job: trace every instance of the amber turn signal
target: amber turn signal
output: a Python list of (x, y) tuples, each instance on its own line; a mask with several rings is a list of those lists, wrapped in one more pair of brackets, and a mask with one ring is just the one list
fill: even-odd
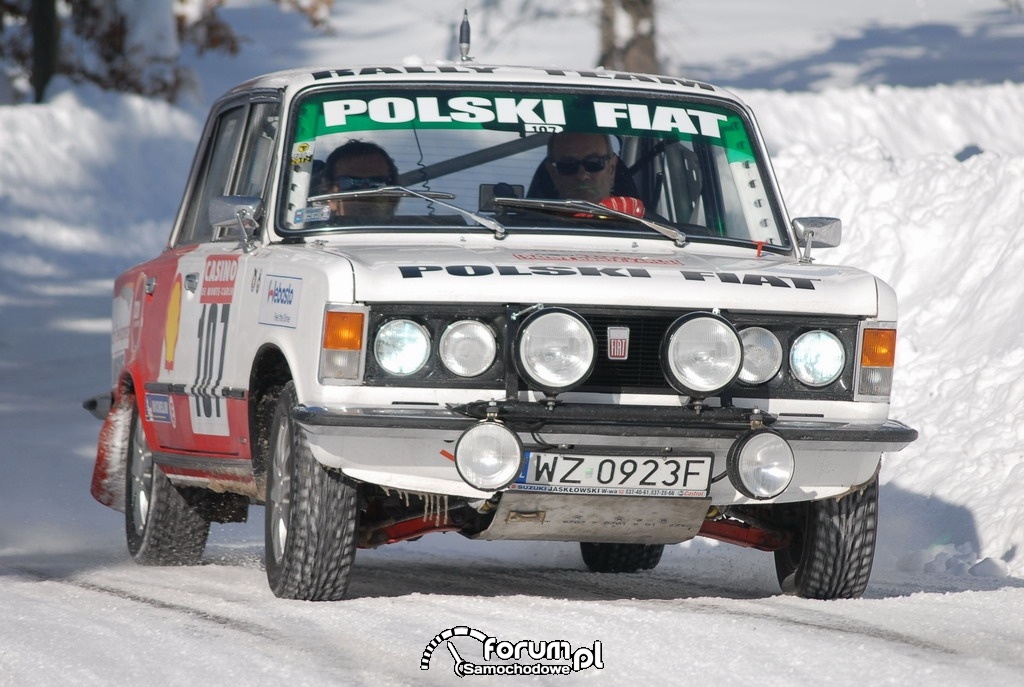
[(363, 313), (357, 312), (346, 312), (328, 311), (326, 313), (323, 340), (323, 348), (331, 350), (361, 350), (363, 343)]
[(896, 336), (896, 329), (865, 329), (863, 333), (861, 356), (861, 366), (866, 367), (894, 367)]

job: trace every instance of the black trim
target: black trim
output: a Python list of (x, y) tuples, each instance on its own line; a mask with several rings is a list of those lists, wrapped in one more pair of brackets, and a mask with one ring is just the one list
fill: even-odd
[(243, 388), (223, 387), (211, 389), (209, 392), (201, 394), (196, 393), (191, 385), (154, 382), (147, 382), (144, 387), (145, 391), (151, 393), (159, 393), (185, 395), (196, 395), (218, 397), (243, 400), (248, 397), (248, 390)]
[(156, 463), (163, 466), (213, 473), (236, 472), (240, 471), (247, 475), (252, 473), (252, 461), (247, 458), (241, 458), (234, 456), (225, 456), (219, 457), (204, 455), (191, 455), (173, 454), (153, 451), (153, 458)]
[[(409, 318), (427, 328), (432, 338), (432, 353), (423, 369), (411, 375), (402, 376), (390, 375), (378, 366), (372, 354), (367, 355), (364, 385), (385, 387), (505, 389), (506, 398), (513, 398), (527, 386), (516, 372), (513, 345), (526, 318), (512, 318), (537, 304), (529, 303), (488, 304), (484, 303), (419, 303), (413, 304), (369, 303), (368, 350), (372, 352), (377, 330), (387, 319)], [(760, 326), (772, 332), (783, 346), (784, 358), (780, 370), (772, 379), (762, 384), (748, 385), (737, 380), (716, 394), (725, 406), (737, 398), (762, 399), (797, 399), (823, 401), (853, 401), (859, 319), (853, 316), (760, 313), (727, 311), (719, 314), (738, 331), (751, 326)], [(594, 334), (596, 347), (595, 366), (588, 378), (574, 388), (578, 392), (655, 394), (675, 398), (681, 394), (671, 387), (663, 368), (661, 350), (666, 333), (678, 318), (697, 314), (713, 316), (707, 309), (606, 307), (559, 303), (550, 307), (570, 310), (585, 320)], [(445, 369), (437, 357), (436, 346), (441, 334), (450, 323), (460, 319), (478, 319), (496, 332), (498, 349), (495, 364), (483, 374), (470, 378), (460, 378)], [(789, 366), (789, 352), (793, 342), (800, 334), (822, 328), (838, 337), (846, 352), (846, 361), (840, 377), (825, 387), (813, 388), (804, 385), (795, 378)], [(624, 326), (630, 329), (630, 347), (628, 360), (609, 360), (607, 333), (610, 326)]]

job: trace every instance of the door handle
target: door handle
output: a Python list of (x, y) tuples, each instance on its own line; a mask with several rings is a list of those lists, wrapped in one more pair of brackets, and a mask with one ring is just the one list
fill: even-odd
[(146, 295), (151, 295), (155, 292), (157, 281), (156, 276), (146, 277), (145, 285), (144, 287)]
[(195, 291), (198, 285), (199, 277), (199, 273), (190, 273), (185, 276), (184, 283), (185, 289), (191, 292)]

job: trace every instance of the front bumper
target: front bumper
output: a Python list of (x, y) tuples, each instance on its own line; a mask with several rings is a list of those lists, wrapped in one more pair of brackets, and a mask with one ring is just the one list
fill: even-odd
[[(453, 462), (454, 447), (461, 434), (480, 421), (499, 420), (518, 434), (526, 450), (570, 449), (577, 453), (663, 456), (691, 451), (710, 452), (714, 457), (710, 501), (715, 505), (805, 501), (840, 495), (873, 478), (883, 452), (899, 451), (917, 438), (917, 431), (897, 421), (847, 423), (822, 421), (810, 418), (781, 419), (750, 409), (617, 406), (590, 404), (541, 405), (533, 402), (473, 402), (448, 409), (409, 407), (375, 407), (332, 409), (297, 406), (292, 416), (305, 430), (315, 458), (324, 465), (337, 468), (353, 479), (395, 489), (476, 499), (494, 496), (470, 486), (460, 478)], [(755, 501), (738, 492), (726, 477), (725, 459), (734, 443), (750, 431), (768, 425), (792, 445), (797, 469), (787, 490), (770, 501)]]

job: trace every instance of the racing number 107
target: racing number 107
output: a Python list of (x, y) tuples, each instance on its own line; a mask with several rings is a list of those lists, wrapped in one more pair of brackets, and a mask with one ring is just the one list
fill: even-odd
[(198, 329), (198, 351), (195, 384), (195, 416), (203, 419), (217, 417), (221, 417), (221, 397), (214, 392), (222, 380), (224, 371), (230, 304), (213, 304), (203, 304)]

